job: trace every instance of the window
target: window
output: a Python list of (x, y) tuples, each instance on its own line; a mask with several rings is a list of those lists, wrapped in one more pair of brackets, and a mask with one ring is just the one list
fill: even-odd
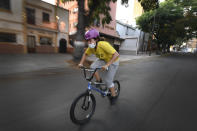
[(0, 42), (16, 42), (16, 34), (6, 33), (0, 32)]
[(52, 45), (52, 38), (46, 37), (40, 37), (40, 44), (43, 45)]
[(35, 25), (35, 10), (34, 9), (26, 8), (27, 18), (27, 22), (28, 24), (32, 24)]
[(0, 9), (10, 10), (10, 0), (0, 0)]
[(48, 13), (43, 12), (43, 22), (50, 22), (49, 19), (50, 17)]

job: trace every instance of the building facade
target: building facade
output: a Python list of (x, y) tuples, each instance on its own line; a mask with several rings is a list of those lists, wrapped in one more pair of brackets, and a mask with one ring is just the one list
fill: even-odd
[(77, 31), (78, 17), (78, 10), (77, 1), (68, 1), (70, 2), (61, 3), (60, 1), (59, 6), (60, 6), (68, 10), (69, 10), (69, 34), (71, 35), (76, 33)]
[(24, 1), (22, 0), (1, 0), (0, 3), (1, 3), (0, 6), (0, 53), (25, 53), (26, 51), (26, 35), (24, 31), (25, 27), (24, 25), (25, 21), (24, 7)]
[[(117, 24), (116, 29), (117, 27), (117, 32), (119, 33), (120, 37), (125, 39), (121, 44), (120, 50), (125, 53), (128, 54), (137, 54), (140, 52), (146, 51), (148, 47), (149, 34), (143, 32), (136, 27), (136, 18), (142, 15), (143, 11), (143, 9), (141, 5), (138, 1), (139, 0), (130, 0), (127, 6), (125, 8), (125, 5), (121, 5), (121, 0), (118, 0), (118, 4), (117, 13), (116, 18), (117, 16)], [(130, 13), (125, 13), (128, 12)]]
[[(49, 4), (40, 0), (2, 0), (0, 5), (3, 5), (9, 9), (8, 11), (0, 10), (0, 26), (3, 28), (0, 31), (3, 34), (0, 36), (1, 40), (0, 49), (0, 53), (49, 53), (66, 52), (67, 48), (68, 38), (68, 28), (69, 23), (68, 18), (68, 10), (63, 9), (54, 5)], [(6, 35), (5, 33), (10, 29), (11, 35), (8, 31)], [(9, 25), (5, 26), (6, 20)], [(5, 16), (10, 14), (10, 18)], [(65, 43), (63, 47), (61, 43)], [(12, 37), (12, 40), (7, 39)], [(1, 9), (5, 7), (0, 7)], [(9, 20), (9, 18), (12, 19), (13, 20)]]
[(72, 47), (69, 43), (69, 11), (64, 9), (64, 8), (59, 7), (58, 9), (57, 7), (57, 24), (58, 22), (57, 26), (58, 25), (57, 29), (58, 27), (57, 39), (57, 43), (59, 48), (59, 52), (61, 53), (65, 53), (66, 52), (71, 53), (72, 51)]
[(131, 15), (132, 17), (131, 18), (132, 26), (136, 27), (136, 18), (142, 15), (144, 11), (143, 12), (143, 7), (141, 5), (138, 1), (139, 0), (132, 0), (131, 7), (132, 5), (132, 11)]
[(120, 49), (120, 53), (127, 54), (137, 55), (138, 53), (142, 51), (146, 51), (147, 49), (148, 42), (149, 36), (149, 34), (147, 33), (145, 33), (141, 31), (136, 28), (135, 28), (130, 25), (123, 23), (119, 21), (117, 21), (117, 23), (116, 28), (118, 33), (122, 39), (124, 39), (121, 43)]
[[(68, 10), (69, 10), (69, 34), (72, 35), (76, 33), (77, 32), (78, 16), (78, 5), (77, 1), (70, 1), (63, 3), (60, 1), (59, 2), (59, 6)], [(88, 3), (87, 5), (88, 0), (85, 0), (85, 5), (84, 5), (86, 10), (88, 10)], [(56, 0), (56, 3), (58, 3), (58, 0)]]
[(53, 6), (53, 5), (37, 0), (36, 2), (31, 0), (26, 0), (26, 19), (27, 23), (26, 24), (27, 30), (26, 28), (27, 34), (27, 51), (30, 53), (35, 53), (33, 52), (42, 53), (53, 53), (57, 52), (57, 44), (56, 40), (57, 30), (57, 26), (55, 14), (55, 9)]
[(136, 29), (129, 25), (121, 22), (119, 21), (117, 21), (116, 28), (117, 31), (120, 37), (124, 39), (121, 43), (120, 49), (120, 53), (123, 54), (133, 54), (135, 55), (136, 53), (139, 41), (138, 34), (137, 36)]

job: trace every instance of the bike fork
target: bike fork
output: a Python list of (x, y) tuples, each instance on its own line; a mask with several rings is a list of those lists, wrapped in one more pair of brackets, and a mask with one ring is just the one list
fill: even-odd
[[(89, 91), (87, 91), (88, 95), (86, 96), (85, 97), (83, 101), (83, 103), (81, 107), (83, 108), (81, 109), (88, 110), (90, 104), (91, 98), (90, 99), (91, 95), (90, 97), (91, 92)], [(88, 99), (88, 101), (85, 100)]]

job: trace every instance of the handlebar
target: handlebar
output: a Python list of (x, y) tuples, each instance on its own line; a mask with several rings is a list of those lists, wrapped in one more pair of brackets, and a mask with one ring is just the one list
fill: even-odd
[[(91, 81), (92, 80), (94, 75), (97, 70), (102, 69), (102, 67), (97, 68), (93, 69), (88, 68), (84, 66), (81, 66), (80, 69), (83, 70), (84, 76), (86, 80)], [(87, 77), (87, 75), (86, 71), (89, 72), (90, 72), (93, 74), (89, 77)]]

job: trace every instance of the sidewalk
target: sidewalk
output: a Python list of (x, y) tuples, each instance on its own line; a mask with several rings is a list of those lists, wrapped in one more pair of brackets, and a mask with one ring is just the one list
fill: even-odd
[[(17, 73), (28, 72), (41, 70), (48, 69), (65, 68), (71, 65), (70, 64), (68, 61), (71, 61), (73, 58), (74, 57), (70, 54), (12, 54), (8, 55), (1, 54), (0, 57), (0, 75), (16, 74)], [(120, 62), (139, 59), (153, 57), (157, 55), (147, 56), (149, 55), (145, 54), (143, 55), (136, 56), (130, 55), (120, 55)], [(92, 56), (87, 59), (91, 61), (92, 61), (96, 59), (96, 57)]]
[(12, 74), (24, 72), (28, 72), (40, 70), (47, 69), (60, 68), (64, 68), (68, 66), (69, 64), (65, 61), (72, 59), (72, 56), (68, 54), (13, 54), (7, 55), (1, 54), (0, 57), (0, 75)]

